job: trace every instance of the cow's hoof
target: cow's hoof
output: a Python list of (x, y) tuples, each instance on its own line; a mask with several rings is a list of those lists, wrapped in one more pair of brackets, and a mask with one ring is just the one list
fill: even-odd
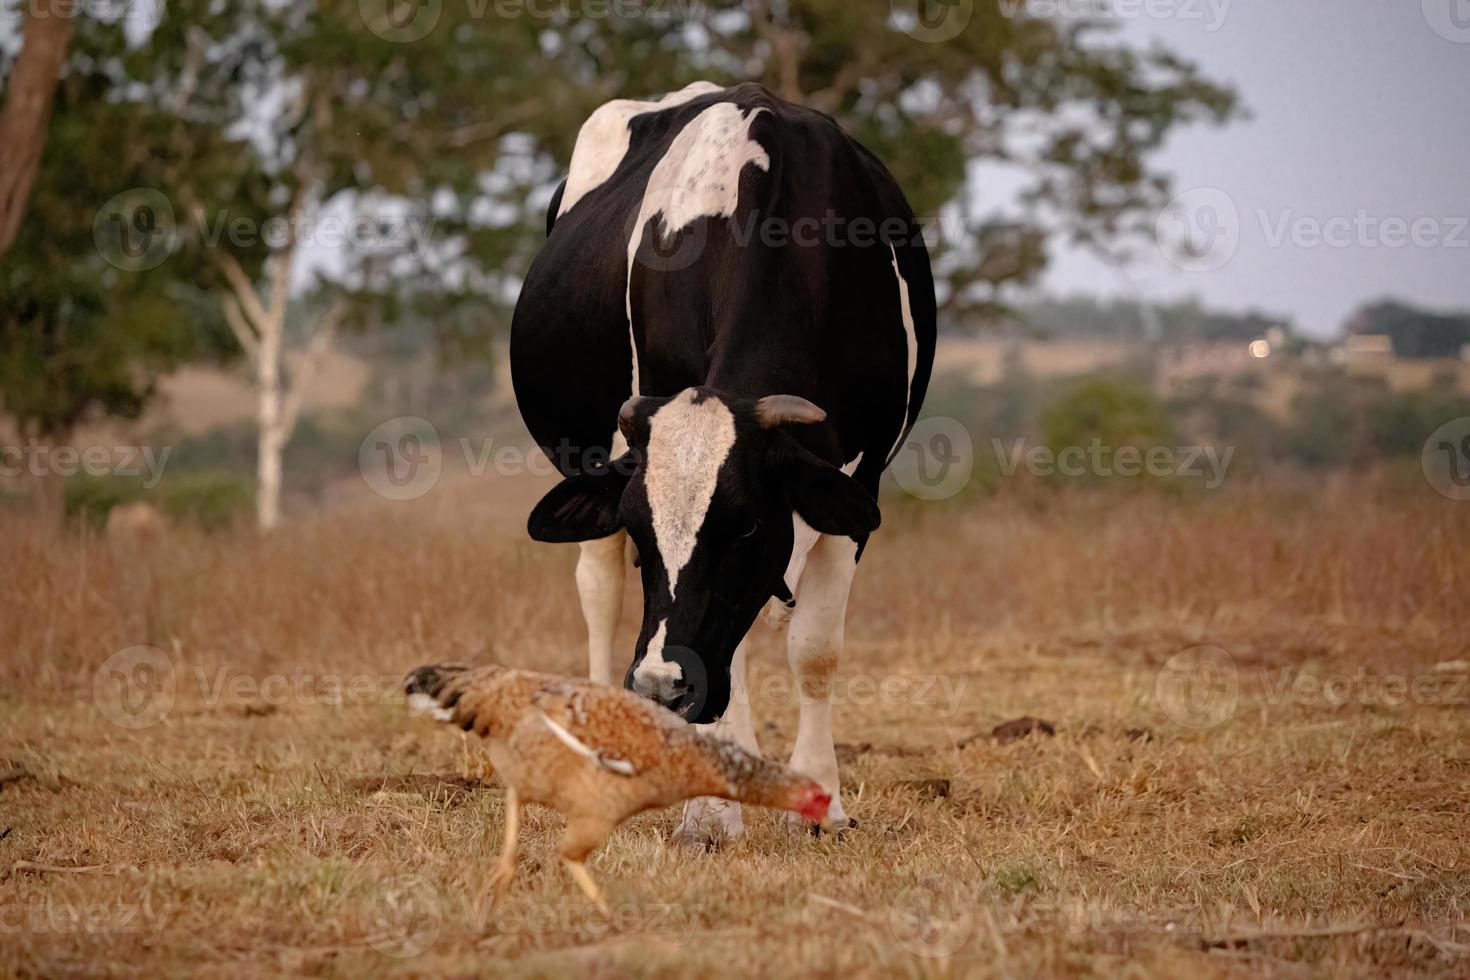
[(674, 843), (710, 851), (718, 850), (744, 833), (743, 819), (739, 804), (716, 798), (698, 798), (686, 802), (681, 820), (673, 833)]

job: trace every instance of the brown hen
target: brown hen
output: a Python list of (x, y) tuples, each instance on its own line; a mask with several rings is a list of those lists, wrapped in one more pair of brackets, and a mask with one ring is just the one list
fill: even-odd
[(520, 804), (536, 803), (562, 813), (568, 821), (559, 851), (572, 877), (594, 903), (607, 908), (583, 862), (620, 823), (643, 811), (706, 795), (792, 811), (817, 824), (825, 820), (830, 797), (816, 782), (785, 766), (748, 753), (735, 744), (690, 726), (681, 717), (631, 692), (585, 681), (493, 666), (430, 665), (413, 670), (404, 682), (410, 710), (428, 714), (485, 738), (494, 768), (506, 787), (505, 841), (496, 868), (480, 894), (493, 889), (498, 900), (514, 878)]

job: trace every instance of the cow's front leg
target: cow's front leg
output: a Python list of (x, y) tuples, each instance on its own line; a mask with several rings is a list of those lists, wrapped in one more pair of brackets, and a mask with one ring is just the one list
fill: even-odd
[(592, 681), (610, 685), (614, 683), (612, 663), (614, 637), (621, 614), (625, 573), (624, 547), (626, 531), (619, 531), (608, 537), (582, 543), (576, 571), (576, 580), (583, 613), (588, 630), (589, 676)]
[(818, 781), (833, 797), (829, 812), (831, 824), (838, 829), (850, 825), (840, 798), (839, 775), (832, 730), (832, 701), (834, 677), (843, 645), (846, 608), (856, 568), (857, 545), (851, 538), (822, 535), (812, 548), (802, 571), (788, 635), (788, 660), (795, 677), (799, 700), (799, 721), (795, 746), (790, 761), (791, 767)]
[[(744, 833), (743, 817), (738, 803), (715, 797), (699, 797), (686, 802), (680, 822), (675, 831), (675, 839), (678, 843), (704, 847), (714, 847)], [(729, 705), (720, 719), (711, 725), (700, 727), (733, 741), (753, 754), (760, 754), (751, 714), (751, 707), (747, 687), (747, 648), (750, 641), (747, 636), (737, 647), (731, 662), (731, 693)]]

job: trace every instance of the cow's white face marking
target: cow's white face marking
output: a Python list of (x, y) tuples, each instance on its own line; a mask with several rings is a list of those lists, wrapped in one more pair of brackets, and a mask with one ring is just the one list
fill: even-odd
[(717, 84), (701, 81), (654, 101), (616, 100), (603, 105), (590, 116), (579, 131), (558, 216), (564, 215), (584, 197), (611, 178), (629, 150), (631, 138), (630, 122), (634, 117), (649, 112), (676, 107), (703, 95), (723, 90)]
[(650, 415), (648, 444), (645, 451), (644, 480), (658, 553), (666, 570), (671, 600), (675, 597), (680, 573), (692, 556), (698, 536), (715, 493), (719, 473), (734, 444), (736, 434), (734, 416), (723, 402), (711, 396), (696, 404), (694, 389), (687, 389)]
[(747, 163), (769, 172), (770, 158), (762, 146), (748, 135), (752, 120), (766, 109), (743, 110), (733, 103), (724, 102), (711, 105), (681, 130), (651, 174), (628, 246), (628, 279), (625, 301), (633, 352), (632, 392), (640, 392), (636, 342), (633, 337), (631, 288), (633, 267), (647, 224), (658, 215), (660, 241), (666, 241), (701, 218), (732, 217), (738, 204), (740, 176)]
[(676, 663), (666, 661), (662, 656), (667, 634), (667, 621), (663, 620), (659, 625), (648, 645), (644, 658), (635, 670), (635, 680), (646, 689), (651, 689), (663, 682), (673, 682), (682, 679), (682, 668)]
[(892, 462), (898, 451), (908, 425), (908, 416), (912, 402), (912, 384), (918, 360), (916, 329), (911, 306), (909, 287), (900, 270), (895, 248), (891, 243), (892, 265), (898, 283), (903, 324), (907, 343), (907, 371), (908, 385), (906, 399), (905, 415), (895, 442), (888, 456), (888, 462)]

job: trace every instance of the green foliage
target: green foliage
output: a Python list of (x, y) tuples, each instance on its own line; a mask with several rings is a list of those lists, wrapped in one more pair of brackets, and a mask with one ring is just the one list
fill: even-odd
[(78, 476), (67, 480), (64, 491), (65, 511), (68, 517), (100, 530), (106, 526), (108, 517), (115, 507), (138, 502), (150, 503), (174, 522), (193, 524), (207, 531), (220, 530), (247, 519), (253, 510), (254, 490), (253, 481), (241, 474), (219, 471), (169, 473), (155, 488), (146, 487), (142, 478), (114, 476)]
[(165, 479), (160, 485), (160, 507), (165, 514), (177, 521), (187, 521), (207, 530), (217, 530), (248, 520), (254, 509), (254, 486), (252, 480), (237, 474), (205, 471), (196, 473), (179, 473), (172, 479)]
[(1228, 378), (1204, 376), (1182, 385), (1183, 389), (1168, 400), (1167, 408), (1176, 430), (1187, 434), (1191, 443), (1233, 449), (1232, 473), (1255, 470), (1290, 460), (1292, 441), (1290, 426), (1261, 407), (1257, 400), (1262, 383), (1254, 374)]
[(105, 528), (108, 517), (113, 508), (143, 499), (144, 493), (141, 479), (107, 476), (79, 475), (66, 480), (63, 496), (65, 511), (67, 517), (82, 522), (98, 530)]
[(1382, 458), (1418, 456), (1430, 434), (1450, 420), (1470, 415), (1470, 399), (1460, 394), (1452, 383), (1440, 383), (1420, 391), (1393, 392), (1384, 380), (1332, 371), (1311, 376), (1292, 401), (1289, 457), (1307, 466), (1361, 466)]
[(1037, 890), (1039, 886), (1035, 868), (1028, 864), (1016, 864), (999, 867), (993, 872), (993, 880), (1002, 891), (1012, 894), (1017, 894)]
[[(1034, 19), (1000, 0), (978, 0), (965, 28), (941, 44), (918, 41), (891, 4), (827, 0), (674, 4), (679, 23), (655, 16), (575, 16), (575, 7), (500, 17), (492, 4), (431, 4), (431, 29), (407, 41), (369, 22), (376, 4), (351, 0), (282, 3), (271, 0), (172, 0), (142, 43), (104, 16), (81, 17), (30, 216), (0, 275), (0, 387), (4, 410), (30, 431), (60, 438), (94, 412), (136, 418), (155, 392), (155, 378), (185, 361), (236, 353), (217, 306), (228, 259), (256, 283), (270, 258), (289, 264), (312, 233), (294, 222), (337, 213), (427, 233), (343, 249), (340, 269), (320, 290), (353, 299), (349, 329), (407, 320), (424, 323), (448, 350), (483, 353), (541, 239), (549, 189), (566, 169), (581, 122), (603, 101), (668, 92), (700, 77), (724, 83), (758, 80), (780, 94), (833, 115), (880, 154), (926, 220), (961, 201), (968, 174), (976, 164), (1000, 163), (1028, 176), (1023, 216), (964, 215), (967, 225), (938, 251), (941, 302), (986, 304), (1004, 284), (1032, 280), (1044, 265), (1049, 228), (1103, 248), (1119, 244), (1166, 197), (1168, 181), (1148, 163), (1170, 133), (1193, 121), (1225, 122), (1237, 114), (1235, 95), (1160, 48), (1142, 52), (1111, 40), (1098, 24)], [(131, 187), (154, 189), (173, 212), (172, 251), (156, 268), (123, 272), (100, 256), (92, 225), (104, 203)]]
[(217, 316), (201, 314), (198, 289), (191, 282), (198, 269), (196, 253), (180, 252), (169, 268), (126, 272), (107, 262), (93, 232), (101, 206), (128, 189), (159, 186), (167, 178), (164, 158), (150, 147), (163, 143), (170, 117), (156, 106), (118, 98), (114, 87), (115, 58), (121, 55), (118, 27), (83, 17), (78, 18), (71, 70), (60, 84), (43, 159), (17, 243), (0, 263), (0, 408), (15, 420), (23, 435), (60, 440), (93, 412), (136, 419), (154, 393), (156, 377), (188, 360), (222, 356), (231, 345)]
[(1162, 402), (1148, 388), (1109, 377), (1095, 377), (1081, 381), (1050, 405), (1043, 413), (1042, 425), (1047, 445), (1055, 452), (1071, 447), (1089, 447), (1095, 442), (1112, 449), (1130, 446), (1146, 450), (1151, 447), (1173, 445), (1173, 424)]

